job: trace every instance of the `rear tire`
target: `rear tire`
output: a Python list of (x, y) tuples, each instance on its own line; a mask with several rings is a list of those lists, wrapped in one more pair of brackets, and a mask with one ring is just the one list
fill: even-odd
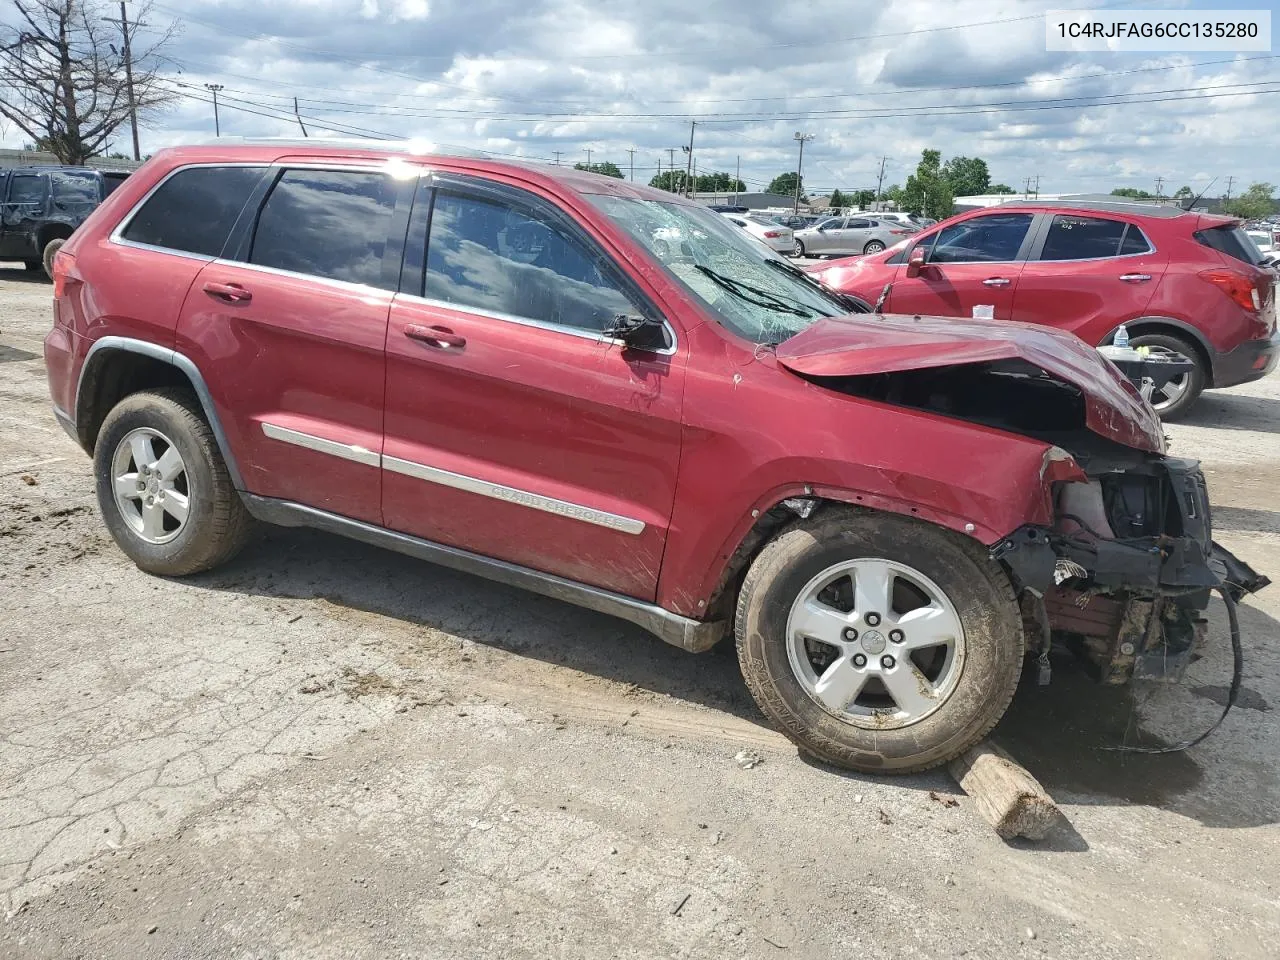
[(863, 255), (869, 255), (881, 252), (885, 249), (885, 245), (882, 242), (873, 240), (867, 243), (863, 250)]
[(53, 262), (54, 258), (57, 253), (65, 243), (65, 238), (57, 238), (49, 242), (44, 248), (41, 261), (34, 261), (35, 265), (34, 267), (28, 264), (28, 269), (33, 270), (38, 269), (42, 266), (49, 278), (53, 279)]
[(1152, 397), (1152, 405), (1162, 420), (1167, 422), (1176, 421), (1188, 413), (1204, 389), (1208, 379), (1208, 374), (1201, 354), (1189, 341), (1176, 335), (1159, 333), (1133, 335), (1130, 340), (1130, 347), (1148, 346), (1155, 352), (1164, 352), (1176, 354), (1189, 360), (1195, 364), (1195, 369), (1183, 378), (1182, 388), (1174, 397), (1175, 390), (1174, 385), (1170, 385), (1163, 394)]
[(145, 572), (169, 576), (183, 576), (211, 569), (231, 559), (248, 541), (253, 523), (231, 481), (215, 439), (193, 395), (186, 389), (170, 387), (130, 395), (115, 406), (105, 418), (95, 446), (94, 461), (98, 500), (105, 523), (119, 547)]
[[(977, 542), (918, 520), (836, 506), (793, 525), (765, 546), (749, 569), (737, 602), (735, 633), (742, 674), (760, 709), (803, 751), (834, 766), (874, 773), (910, 773), (945, 763), (981, 739), (1003, 717), (1021, 676), (1024, 638), (1016, 597), (1007, 575)], [(848, 579), (843, 605), (834, 580), (814, 596), (813, 585), (847, 566), (859, 571)], [(884, 610), (874, 609), (876, 569), (887, 570)], [(811, 640), (834, 623), (838, 630), (832, 644)], [(853, 673), (861, 675), (857, 686), (837, 686)], [(861, 571), (868, 571), (864, 606)], [(938, 629), (950, 642), (929, 636)]]

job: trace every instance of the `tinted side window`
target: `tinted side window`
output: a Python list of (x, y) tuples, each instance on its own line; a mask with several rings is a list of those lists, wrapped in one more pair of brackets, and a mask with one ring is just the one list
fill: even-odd
[(250, 193), (262, 175), (263, 167), (193, 167), (178, 172), (169, 178), (149, 197), (124, 230), (122, 236), (129, 241), (212, 257), (219, 256), (230, 232)]
[(865, 229), (875, 225), (871, 221), (859, 219), (847, 221), (847, 227), (854, 229)]
[(1263, 256), (1256, 246), (1249, 238), (1239, 223), (1230, 223), (1199, 231), (1193, 234), (1197, 242), (1243, 262), (1256, 265), (1262, 262)]
[(92, 173), (58, 172), (51, 174), (54, 202), (64, 207), (91, 205), (96, 205), (99, 199), (98, 177)]
[(296, 169), (285, 171), (272, 190), (260, 214), (249, 258), (250, 263), (316, 276), (391, 289), (395, 286), (383, 278), (383, 256), (395, 203), (396, 183), (390, 176), (379, 172), (349, 172)]
[(1001, 262), (1015, 260), (1033, 219), (1032, 214), (1000, 214), (976, 218), (951, 225), (937, 233), (928, 261), (938, 263), (975, 262)]
[(39, 175), (19, 174), (13, 174), (11, 178), (8, 199), (9, 204), (23, 204), (28, 205), (41, 203), (45, 199), (47, 188), (47, 182), (45, 177)]
[(452, 304), (593, 331), (603, 331), (617, 315), (640, 312), (606, 276), (596, 258), (581, 242), (535, 212), (474, 197), (438, 192), (434, 200), (428, 249), (425, 296)]
[(1147, 238), (1137, 226), (1129, 224), (1121, 243), (1120, 255), (1131, 255), (1151, 252), (1153, 248)]
[(1105, 258), (1117, 256), (1127, 226), (1126, 222), (1110, 219), (1069, 215), (1055, 215), (1052, 220), (1040, 259), (1048, 261), (1055, 260), (1075, 260)]

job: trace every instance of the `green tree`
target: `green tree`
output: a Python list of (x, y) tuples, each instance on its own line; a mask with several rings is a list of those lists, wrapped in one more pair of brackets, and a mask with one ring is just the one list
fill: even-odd
[(954, 196), (966, 196), (981, 195), (989, 192), (990, 182), (990, 173), (986, 163), (983, 159), (958, 156), (950, 159), (942, 166), (941, 174)]
[(1244, 219), (1256, 219), (1267, 216), (1275, 212), (1276, 204), (1272, 198), (1275, 188), (1273, 184), (1262, 182), (1254, 183), (1241, 195), (1224, 204), (1224, 209), (1228, 214)]
[(902, 194), (902, 189), (899, 185), (894, 184), (880, 194), (877, 199), (880, 201), (887, 201), (900, 202)]
[(589, 165), (585, 163), (576, 163), (573, 169), (600, 174), (621, 179), (625, 179), (624, 175), (620, 169), (614, 163), (607, 161), (599, 163), (593, 163)]
[[(794, 172), (787, 172), (774, 177), (766, 189), (768, 193), (791, 197), (795, 195), (797, 187), (797, 179), (798, 175)], [(800, 199), (803, 201), (807, 199), (803, 191), (803, 183), (800, 179)]]
[(726, 172), (715, 172), (708, 174), (699, 174), (695, 181), (695, 189), (700, 192), (746, 192), (746, 185)]
[(838, 188), (833, 190), (829, 202), (829, 208), (840, 208), (851, 204), (851, 199), (844, 196)]
[(666, 170), (659, 176), (654, 176), (648, 184), (652, 187), (674, 193), (684, 193), (686, 185), (686, 170)]
[(1173, 195), (1174, 199), (1190, 198), (1194, 196), (1192, 189), (1188, 186), (1181, 186)]
[(1146, 191), (1140, 189), (1128, 187), (1112, 189), (1111, 196), (1116, 196), (1139, 200), (1146, 200), (1155, 199), (1154, 195)]
[(875, 201), (876, 196), (874, 191), (868, 189), (854, 192), (849, 199), (849, 203), (862, 209), (866, 209)]
[(942, 173), (941, 152), (937, 150), (925, 149), (915, 172), (908, 177), (906, 185), (901, 192), (900, 204), (904, 210), (938, 219), (951, 216), (954, 206), (954, 195)]
[(990, 194), (1007, 195), (1011, 195), (1017, 192), (1006, 184), (1000, 183), (989, 187), (987, 192)]

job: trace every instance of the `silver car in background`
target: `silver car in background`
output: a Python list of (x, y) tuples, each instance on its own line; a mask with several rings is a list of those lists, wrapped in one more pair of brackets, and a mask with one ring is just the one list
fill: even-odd
[(794, 245), (794, 237), (791, 229), (762, 216), (723, 213), (721, 215), (743, 229), (751, 235), (777, 253), (790, 254)]
[(877, 253), (899, 242), (904, 238), (918, 232), (919, 228), (912, 225), (886, 221), (866, 216), (831, 217), (808, 229), (796, 231), (794, 235), (794, 256), (860, 255)]

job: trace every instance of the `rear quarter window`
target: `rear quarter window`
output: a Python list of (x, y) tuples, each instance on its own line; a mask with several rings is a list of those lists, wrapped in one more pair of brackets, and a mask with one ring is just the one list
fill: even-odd
[(1256, 246), (1249, 238), (1243, 228), (1236, 224), (1227, 224), (1196, 232), (1193, 236), (1201, 244), (1237, 260), (1253, 265), (1259, 265), (1263, 260), (1263, 256)]
[(178, 171), (163, 182), (144, 202), (121, 231), (122, 238), (128, 241), (166, 249), (212, 257), (220, 256), (232, 228), (251, 193), (263, 174), (265, 167), (193, 167)]

